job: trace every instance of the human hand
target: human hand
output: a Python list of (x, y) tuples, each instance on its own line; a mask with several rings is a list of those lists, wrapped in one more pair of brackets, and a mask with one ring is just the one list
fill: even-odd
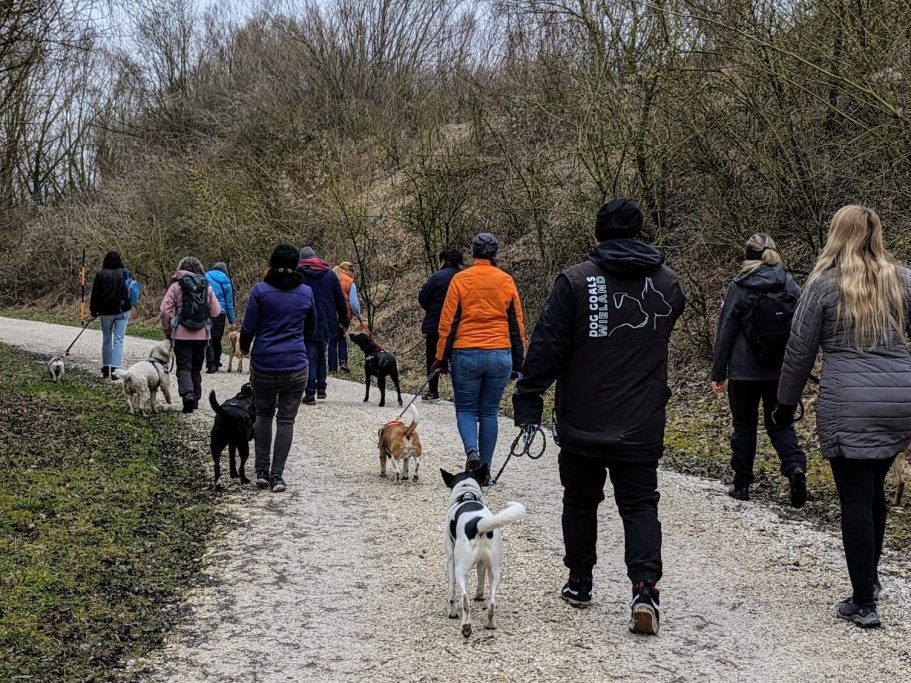
[(440, 374), (449, 374), (449, 360), (441, 359), (434, 362), (431, 368), (431, 373), (436, 372)]
[(783, 404), (779, 403), (773, 410), (771, 414), (771, 418), (773, 423), (780, 426), (789, 426), (794, 423), (797, 410), (797, 404)]
[(711, 391), (716, 394), (720, 394), (724, 392), (725, 388), (725, 381), (710, 381), (710, 387)]
[(513, 367), (510, 376), (510, 380), (518, 380), (522, 379), (525, 375), (525, 366), (524, 362), (523, 362)]

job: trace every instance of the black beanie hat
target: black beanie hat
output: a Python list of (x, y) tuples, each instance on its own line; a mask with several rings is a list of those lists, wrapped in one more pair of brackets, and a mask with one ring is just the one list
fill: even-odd
[(296, 270), (300, 259), (300, 253), (298, 249), (293, 246), (286, 244), (282, 244), (275, 247), (270, 258), (269, 265), (271, 269), (283, 269)]
[(595, 226), (595, 236), (598, 241), (603, 241), (614, 238), (634, 238), (640, 233), (643, 223), (643, 218), (641, 210), (635, 201), (625, 198), (616, 198), (602, 205), (597, 214)]
[(472, 243), (472, 254), (473, 258), (492, 259), (497, 255), (499, 244), (497, 238), (490, 233), (485, 232), (477, 234)]

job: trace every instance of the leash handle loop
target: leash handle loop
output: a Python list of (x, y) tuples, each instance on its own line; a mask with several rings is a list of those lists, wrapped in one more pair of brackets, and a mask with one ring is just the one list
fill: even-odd
[[(492, 481), (492, 485), (496, 485), (506, 467), (512, 458), (526, 456), (532, 460), (536, 460), (540, 458), (545, 454), (547, 443), (545, 433), (539, 424), (528, 424), (521, 428), (518, 434), (512, 443), (509, 454), (500, 469), (496, 476)], [(541, 440), (541, 444), (540, 449), (533, 453), (533, 445), (540, 434)]]

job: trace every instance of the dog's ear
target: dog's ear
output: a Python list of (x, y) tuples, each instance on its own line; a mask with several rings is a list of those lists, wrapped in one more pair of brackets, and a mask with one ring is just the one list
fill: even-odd
[(440, 471), (444, 482), (448, 488), (452, 489), (453, 482), (455, 475), (446, 471), (440, 467)]
[(473, 472), (472, 476), (479, 484), (483, 484), (489, 476), (489, 464), (484, 463)]

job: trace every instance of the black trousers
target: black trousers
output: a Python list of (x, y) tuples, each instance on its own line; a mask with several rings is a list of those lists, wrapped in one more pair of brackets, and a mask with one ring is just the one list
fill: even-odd
[(855, 603), (862, 606), (873, 606), (873, 582), (878, 578), (878, 564), (881, 556), (885, 532), (888, 506), (885, 498), (884, 481), (895, 457), (884, 460), (870, 460), (830, 459), (830, 464), (840, 500), (842, 517), (841, 522), (844, 550)]
[[(435, 361), (436, 351), (439, 338), (438, 334), (429, 334), (425, 334), (426, 356), (426, 368), (428, 376), (431, 372)], [(439, 374), (429, 381), (428, 392), (434, 395), (438, 395), (439, 383)]]
[(657, 490), (657, 469), (660, 450), (641, 454), (642, 458), (624, 458), (622, 462), (590, 458), (563, 451), (559, 455), (560, 478), (564, 488), (562, 521), (565, 549), (564, 563), (574, 577), (590, 577), (597, 560), (597, 508), (604, 499), (604, 486), (608, 472), (614, 489), (615, 501), (624, 526), (625, 560), (629, 579), (635, 584), (641, 581), (656, 584), (662, 576), (661, 544), (662, 538), (657, 509), (660, 496)]
[(181, 398), (190, 398), (199, 401), (202, 396), (202, 381), (201, 372), (205, 359), (207, 346), (210, 343), (206, 340), (181, 340), (177, 339), (172, 342), (176, 360), (176, 371), (178, 386), (178, 392)]
[(793, 426), (779, 426), (772, 423), (771, 414), (777, 403), (778, 381), (743, 381), (733, 380), (728, 382), (728, 397), (733, 420), (733, 434), (731, 440), (732, 457), (731, 466), (734, 472), (734, 484), (738, 487), (747, 487), (753, 480), (753, 468), (756, 454), (759, 405), (762, 404), (765, 429), (781, 462), (781, 473), (786, 476), (796, 469), (806, 469), (806, 457), (799, 445)]
[(224, 334), (226, 319), (226, 314), (223, 313), (212, 319), (212, 326), (210, 332), (211, 336), (206, 351), (206, 364), (208, 368), (221, 368), (222, 342)]

